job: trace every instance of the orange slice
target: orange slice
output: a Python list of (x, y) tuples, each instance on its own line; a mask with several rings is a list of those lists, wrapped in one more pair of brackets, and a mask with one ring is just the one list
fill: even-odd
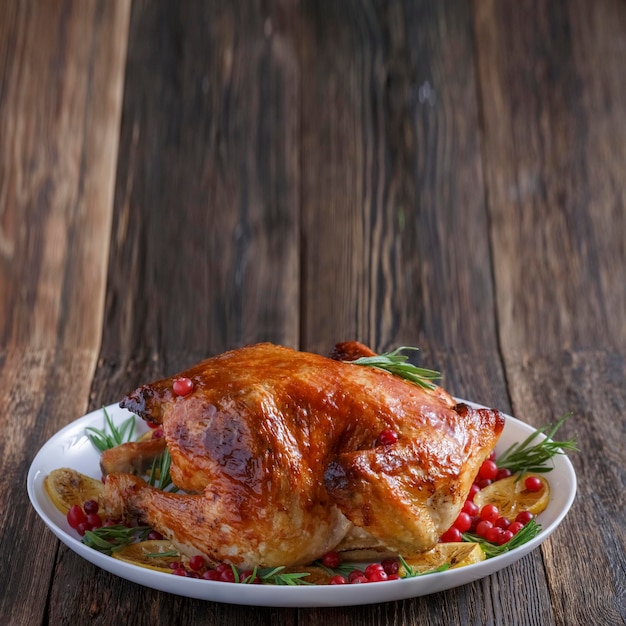
[(53, 503), (63, 514), (67, 514), (72, 505), (78, 504), (82, 506), (86, 501), (91, 500), (98, 501), (99, 496), (103, 488), (102, 482), (69, 468), (61, 468), (52, 471), (44, 480), (44, 488)]
[(173, 562), (179, 562), (183, 559), (180, 554), (169, 540), (148, 540), (146, 541), (130, 544), (118, 551), (113, 552), (112, 556), (117, 559), (135, 565), (154, 570), (170, 573), (173, 572), (169, 565)]
[[(481, 508), (488, 503), (497, 506), (501, 515), (513, 521), (518, 513), (526, 510), (537, 516), (546, 509), (550, 498), (550, 487), (548, 481), (541, 475), (528, 473), (518, 479), (519, 475), (514, 475), (494, 482), (477, 493), (474, 497), (474, 503)], [(539, 491), (531, 491), (525, 488), (525, 479), (530, 476), (537, 477), (541, 481), (542, 487)]]
[[(465, 566), (485, 560), (485, 554), (478, 543), (466, 542), (447, 542), (437, 544), (429, 550), (415, 555), (404, 557), (405, 561), (410, 568), (416, 572), (423, 573), (436, 570), (448, 564), (451, 569)], [(407, 571), (402, 565), (399, 572), (400, 576), (407, 576)]]

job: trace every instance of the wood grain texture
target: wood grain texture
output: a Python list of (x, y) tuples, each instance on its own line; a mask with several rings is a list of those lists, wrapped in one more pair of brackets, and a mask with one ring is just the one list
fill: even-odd
[[(172, 3), (164, 0), (0, 2), (0, 508), (0, 547), (7, 566), (0, 571), (0, 623), (37, 624), (346, 624), (495, 624), (626, 624), (626, 495), (625, 346), (626, 332), (625, 89), (622, 70), (626, 38), (626, 8), (619, 0), (520, 1), (251, 0)], [(421, 346), (417, 361), (442, 370), (446, 387), (456, 395), (500, 408), (538, 427), (572, 410), (561, 435), (578, 437), (581, 452), (571, 455), (579, 480), (577, 501), (561, 527), (537, 550), (509, 568), (461, 588), (403, 602), (331, 609), (279, 609), (232, 606), (183, 598), (128, 583), (94, 567), (57, 542), (29, 506), (24, 488), (27, 470), (38, 448), (57, 430), (91, 408), (114, 402), (138, 384), (172, 373), (208, 355), (263, 339), (325, 353), (335, 341), (352, 337), (381, 350), (406, 343)]]
[[(558, 624), (585, 623), (592, 620), (608, 624), (622, 624), (626, 618), (626, 603), (622, 592), (626, 567), (626, 472), (623, 461), (626, 455), (626, 395), (623, 382), (626, 375), (624, 354), (610, 350), (560, 351), (551, 355), (528, 357), (511, 368), (511, 388), (516, 414), (526, 421), (537, 426), (553, 421), (554, 417), (573, 413), (559, 433), (563, 438), (576, 437), (581, 451), (570, 455), (578, 477), (578, 495), (572, 511), (552, 538), (542, 547)], [(579, 585), (572, 581), (594, 581), (593, 584)]]
[(193, 349), (202, 351), (205, 356), (258, 340), (271, 340), (295, 346), (298, 340), (299, 267), (298, 244), (297, 71), (287, 42), (269, 36), (261, 7), (256, 3), (217, 4), (156, 2), (133, 5), (117, 185), (103, 353), (127, 358)]
[(490, 353), (496, 349), (492, 312), (493, 297), (478, 134), (471, 16), (466, 2), (358, 2), (329, 4), (307, 3), (301, 38), (302, 72), (310, 78), (302, 83), (302, 207), (305, 292), (303, 342), (312, 349), (322, 350), (335, 339), (356, 337), (381, 349), (406, 343), (423, 346), (454, 345), (458, 351), (473, 349)]
[(0, 299), (13, 305), (0, 308), (0, 336), (3, 346), (22, 345), (49, 347), (66, 345), (98, 349), (100, 341), (119, 126), (129, 4), (122, 1), (113, 3), (92, 1), (42, 4), (36, 2), (2, 3), (0, 20), (1, 69), (0, 112)]
[(620, 2), (524, 2), (513, 4), (493, 2), (475, 2), (475, 24), (485, 139), (484, 144), (499, 323), (505, 353), (548, 353), (565, 348), (625, 346), (626, 340), (626, 264), (623, 168), (626, 161), (626, 92), (620, 69), (624, 52), (623, 33), (626, 26), (626, 7)]
[(0, 549), (5, 556), (5, 566), (0, 569), (0, 613), (3, 623), (28, 624), (40, 624), (46, 609), (48, 592), (54, 573), (54, 563), (59, 544), (50, 531), (43, 525), (30, 505), (26, 491), (26, 477), (34, 456), (47, 439), (77, 416), (86, 412), (94, 355), (91, 350), (46, 350), (27, 347), (0, 350), (0, 389), (5, 390), (0, 396), (0, 422), (2, 429), (0, 440), (0, 511)]
[(0, 574), (0, 618), (3, 623), (42, 624), (59, 543), (42, 524), (29, 504), (25, 488), (28, 469), (39, 447), (60, 428), (85, 412), (100, 342), (119, 124), (129, 5), (125, 2), (25, 3), (0, 4), (0, 300), (0, 425), (0, 504), (4, 513), (0, 518), (0, 546), (8, 563)]

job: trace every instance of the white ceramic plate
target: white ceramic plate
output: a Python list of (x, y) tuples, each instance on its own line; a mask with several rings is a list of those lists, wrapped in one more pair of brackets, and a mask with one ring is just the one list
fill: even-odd
[[(98, 552), (81, 543), (79, 535), (69, 527), (65, 518), (50, 501), (43, 487), (44, 478), (51, 470), (61, 467), (69, 467), (92, 477), (100, 478), (99, 454), (85, 435), (85, 427), (90, 426), (102, 429), (105, 423), (103, 410), (97, 410), (82, 417), (61, 430), (43, 446), (33, 461), (27, 479), (28, 494), (35, 509), (52, 532), (72, 550), (95, 565), (115, 575), (151, 588), (193, 598), (244, 605), (290, 607), (344, 606), (385, 602), (420, 596), (460, 586), (489, 575), (510, 565), (540, 545), (559, 525), (567, 513), (574, 499), (576, 490), (576, 477), (571, 463), (565, 455), (556, 455), (553, 470), (548, 475), (551, 485), (551, 500), (546, 510), (537, 518), (543, 529), (538, 536), (518, 549), (473, 565), (415, 578), (358, 585), (324, 586), (295, 586), (243, 585), (180, 577), (131, 565)], [(518, 420), (506, 415), (506, 424), (496, 450), (502, 452), (513, 443), (523, 441), (534, 429)], [(106, 408), (116, 425), (128, 418), (131, 413), (112, 404)], [(142, 419), (137, 418), (136, 433), (147, 429)]]

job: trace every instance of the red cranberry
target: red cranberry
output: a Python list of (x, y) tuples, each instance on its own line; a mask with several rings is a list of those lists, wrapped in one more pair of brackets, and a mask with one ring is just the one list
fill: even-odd
[(380, 433), (377, 439), (377, 445), (386, 446), (394, 444), (397, 442), (399, 437), (397, 432), (391, 429), (383, 429)]
[(336, 575), (332, 576), (329, 582), (330, 585), (339, 585), (346, 584), (347, 582), (345, 578), (343, 576), (339, 575)]
[(322, 556), (321, 560), (324, 566), (328, 568), (333, 569), (337, 568), (341, 563), (341, 557), (338, 552), (330, 551)]
[(399, 560), (392, 558), (387, 558), (389, 559), (384, 559), (381, 563), (385, 572), (390, 576), (397, 574), (399, 570)]
[(78, 529), (79, 524), (84, 524), (86, 521), (86, 517), (85, 513), (80, 505), (76, 504), (72, 505), (67, 514), (67, 520), (69, 525), (74, 529)]
[(84, 512), (87, 514), (94, 514), (98, 513), (99, 509), (99, 505), (97, 501), (93, 500), (87, 500), (83, 505)]
[(96, 513), (89, 513), (86, 518), (86, 524), (89, 530), (92, 530), (103, 526), (103, 521), (100, 516)]
[(205, 567), (206, 563), (205, 558), (201, 555), (193, 555), (189, 561), (189, 568), (195, 571), (199, 571)]
[(515, 521), (519, 522), (525, 525), (533, 519), (534, 517), (533, 513), (529, 511), (523, 511), (519, 513), (518, 513), (515, 519)]
[(175, 380), (173, 384), (173, 390), (176, 395), (181, 396), (185, 396), (189, 394), (193, 389), (193, 383), (190, 378), (182, 377)]
[(367, 579), (363, 571), (358, 569), (354, 569), (356, 570), (351, 571), (349, 575), (348, 576), (348, 582), (351, 583), (357, 578), (365, 578), (366, 581)]

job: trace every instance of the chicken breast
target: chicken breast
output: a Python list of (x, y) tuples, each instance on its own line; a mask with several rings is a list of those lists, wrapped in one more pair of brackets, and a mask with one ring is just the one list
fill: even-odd
[[(206, 360), (176, 376), (142, 386), (124, 399), (120, 405), (163, 427), (166, 444), (172, 458), (171, 476), (184, 494), (162, 492), (129, 473), (111, 473), (107, 477), (102, 501), (110, 517), (136, 518), (162, 533), (188, 554), (203, 554), (214, 562), (226, 561), (241, 567), (289, 565), (309, 562), (336, 547), (354, 524), (373, 537), (373, 542), (397, 553), (413, 553), (430, 548), (457, 517), (480, 466), (493, 449), (505, 422), (498, 411), (459, 405), (441, 388), (426, 389), (383, 371), (348, 362), (373, 352), (355, 341), (337, 345), (331, 358), (265, 343), (234, 350)], [(191, 379), (192, 391), (179, 397), (172, 388), (180, 377)]]

